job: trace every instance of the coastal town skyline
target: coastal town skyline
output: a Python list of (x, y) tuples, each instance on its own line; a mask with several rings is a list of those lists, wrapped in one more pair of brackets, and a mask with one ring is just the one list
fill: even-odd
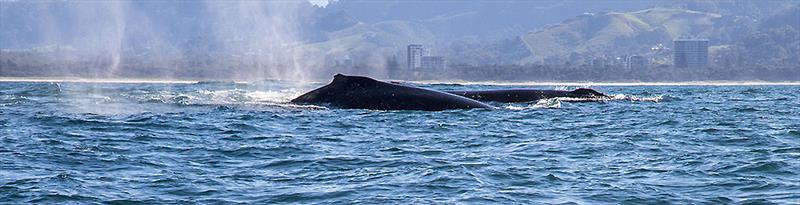
[[(0, 75), (10, 77), (38, 76), (137, 77), (252, 79), (319, 79), (338, 73), (366, 74), (386, 78), (409, 79), (529, 80), (582, 81), (588, 80), (625, 81), (736, 80), (796, 80), (799, 46), (797, 18), (798, 3), (790, 1), (744, 1), (733, 4), (722, 1), (601, 1), (589, 4), (571, 1), (522, 1), (451, 4), (440, 2), (423, 3), (433, 10), (424, 11), (401, 1), (395, 4), (374, 4), (345, 0), (330, 2), (283, 1), (279, 2), (256, 1), (227, 4), (211, 1), (194, 4), (183, 2), (136, 2), (120, 1), (92, 4), (56, 1), (3, 1), (0, 40)], [(678, 43), (680, 39), (705, 39), (705, 45), (688, 47)], [(410, 58), (408, 45), (419, 45), (423, 47)], [(498, 15), (491, 14), (498, 9), (511, 9)], [(100, 12), (75, 15), (88, 9)], [(34, 18), (28, 15), (37, 13), (48, 18)], [(685, 48), (700, 48), (690, 52)]]

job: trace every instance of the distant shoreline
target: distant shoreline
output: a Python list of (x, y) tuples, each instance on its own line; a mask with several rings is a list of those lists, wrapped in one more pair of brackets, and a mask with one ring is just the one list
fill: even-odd
[[(690, 81), (668, 82), (596, 82), (566, 81), (562, 82), (548, 81), (476, 81), (454, 80), (424, 80), (416, 81), (384, 79), (387, 81), (394, 81), (427, 84), (450, 84), (473, 85), (494, 85), (517, 86), (615, 86), (743, 86), (776, 85), (800, 86), (800, 81), (783, 81), (779, 82), (763, 81)], [(0, 82), (30, 82), (39, 83), (54, 82), (77, 83), (122, 83), (145, 84), (151, 83), (156, 84), (188, 84), (209, 81), (216, 81), (218, 80), (200, 79), (194, 79), (190, 80), (184, 79), (155, 79), (133, 78), (91, 78), (69, 77), (0, 77)], [(227, 82), (244, 83), (253, 81), (241, 81), (219, 80), (223, 82)], [(313, 82), (323, 82), (321, 81), (310, 81)]]
[(131, 78), (91, 78), (69, 77), (0, 77), (0, 82), (57, 82), (80, 83), (152, 83), (175, 84), (187, 84), (201, 82), (198, 80), (185, 80), (163, 79), (153, 79)]

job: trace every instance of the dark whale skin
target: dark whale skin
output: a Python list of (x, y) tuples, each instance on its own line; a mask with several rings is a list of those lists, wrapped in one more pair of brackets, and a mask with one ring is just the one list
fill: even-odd
[(525, 102), (536, 101), (544, 99), (560, 97), (583, 98), (607, 97), (606, 95), (591, 89), (581, 88), (572, 91), (550, 90), (519, 89), (495, 90), (467, 91), (446, 91), (449, 93), (461, 96), (480, 101), (490, 101), (508, 103)]
[(291, 103), (306, 104), (329, 105), (337, 108), (350, 109), (391, 110), (414, 110), (437, 111), (453, 109), (495, 108), (487, 104), (468, 98), (448, 93), (438, 91), (383, 82), (371, 78), (360, 76), (348, 76), (337, 73), (331, 83), (304, 94), (292, 100)]

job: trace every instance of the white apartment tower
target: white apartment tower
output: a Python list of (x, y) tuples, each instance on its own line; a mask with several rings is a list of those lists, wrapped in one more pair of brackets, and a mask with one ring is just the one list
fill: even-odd
[(708, 63), (708, 55), (709, 39), (678, 39), (674, 41), (674, 66), (677, 68), (700, 68), (705, 67)]
[(423, 50), (423, 46), (418, 44), (409, 44), (407, 48), (407, 66), (408, 70), (412, 70), (421, 68), (422, 64)]

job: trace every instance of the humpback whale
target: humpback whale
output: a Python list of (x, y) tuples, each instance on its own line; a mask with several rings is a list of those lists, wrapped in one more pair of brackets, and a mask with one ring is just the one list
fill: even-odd
[(348, 76), (340, 74), (336, 74), (332, 82), (324, 86), (304, 94), (292, 100), (291, 103), (308, 104), (325, 104), (340, 108), (351, 109), (396, 110), (416, 110), (437, 111), (451, 109), (492, 108), (492, 106), (472, 99), (448, 93), (438, 91), (383, 82), (371, 78), (360, 76)]
[(607, 97), (606, 95), (591, 89), (581, 88), (572, 91), (550, 90), (519, 89), (495, 90), (464, 91), (446, 91), (449, 93), (461, 96), (480, 101), (491, 101), (507, 103), (524, 102), (536, 101), (543, 99), (559, 97), (582, 98), (586, 98)]

